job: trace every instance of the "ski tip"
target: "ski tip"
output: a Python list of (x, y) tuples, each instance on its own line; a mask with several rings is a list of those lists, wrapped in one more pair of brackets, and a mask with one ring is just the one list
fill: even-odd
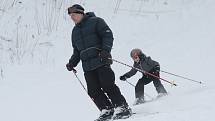
[(175, 83), (174, 79), (171, 83), (172, 86), (179, 86)]

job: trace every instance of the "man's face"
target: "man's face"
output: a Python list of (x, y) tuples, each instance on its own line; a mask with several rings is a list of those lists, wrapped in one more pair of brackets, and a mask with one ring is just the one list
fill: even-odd
[(83, 17), (83, 14), (75, 13), (70, 13), (69, 15), (74, 22), (76, 24), (80, 23)]

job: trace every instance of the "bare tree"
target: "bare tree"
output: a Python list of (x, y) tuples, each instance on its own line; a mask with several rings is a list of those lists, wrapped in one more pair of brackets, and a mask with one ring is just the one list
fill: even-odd
[(115, 15), (118, 11), (121, 3), (121, 0), (117, 0), (116, 5), (114, 11)]
[(38, 33), (40, 34), (42, 29), (46, 29), (48, 34), (52, 32), (54, 31), (52, 30), (57, 30), (59, 26), (58, 23), (59, 25), (59, 18), (60, 16), (63, 3), (64, 0), (47, 0), (42, 3), (38, 1), (35, 1), (35, 21), (37, 25), (38, 29)]

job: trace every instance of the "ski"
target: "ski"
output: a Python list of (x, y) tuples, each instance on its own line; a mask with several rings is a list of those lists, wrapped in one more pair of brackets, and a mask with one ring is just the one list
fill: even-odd
[(156, 101), (168, 95), (166, 94), (162, 94), (164, 95), (159, 95), (156, 97), (149, 100), (144, 100), (144, 102), (142, 103), (137, 104), (133, 104), (133, 106), (141, 105), (144, 104)]
[(118, 121), (130, 118), (135, 117), (135, 115), (139, 115), (148, 116), (159, 114), (159, 112), (151, 112), (139, 113), (133, 112), (131, 116), (130, 114), (130, 116), (126, 118), (114, 119), (106, 120), (109, 121)]
[(140, 115), (147, 116), (159, 114), (159, 112), (145, 112), (143, 113), (133, 113), (132, 118), (134, 114), (134, 117), (136, 115)]

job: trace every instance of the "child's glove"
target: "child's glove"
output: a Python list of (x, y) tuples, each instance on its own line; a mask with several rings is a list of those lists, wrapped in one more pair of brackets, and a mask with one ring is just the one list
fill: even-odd
[(120, 80), (125, 81), (128, 77), (125, 75), (121, 76), (120, 75)]

